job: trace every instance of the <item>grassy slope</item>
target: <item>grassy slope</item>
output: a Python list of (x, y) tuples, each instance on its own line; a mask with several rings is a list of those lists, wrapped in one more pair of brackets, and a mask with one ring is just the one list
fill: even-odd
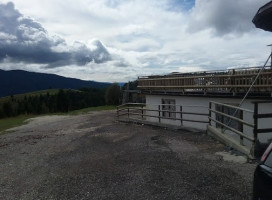
[(85, 108), (78, 110), (71, 111), (67, 114), (74, 115), (88, 113), (88, 112), (95, 111), (110, 110), (116, 109), (116, 106), (99, 106), (97, 107), (91, 107)]
[(2, 132), (2, 131), (6, 130), (10, 128), (11, 128), (25, 124), (27, 119), (34, 117), (36, 116), (32, 115), (22, 115), (20, 116), (13, 117), (2, 119), (0, 119), (0, 136)]
[[(19, 115), (21, 116), (12, 117), (8, 118), (0, 119), (0, 132), (1, 132), (10, 128), (12, 128), (24, 124), (27, 119), (32, 118), (37, 116), (39, 115)], [(98, 107), (91, 107), (78, 110), (76, 110), (66, 113), (56, 113), (56, 114), (67, 115), (65, 114), (74, 115), (87, 113), (91, 111), (110, 110), (115, 109), (115, 107), (113, 106), (100, 106)], [(19, 99), (23, 98), (26, 96), (34, 96), (43, 95), (47, 94), (47, 91), (50, 95), (55, 94), (57, 94), (59, 90), (60, 89), (47, 89), (49, 90), (45, 90), (37, 91), (29, 93), (14, 95), (14, 98)], [(4, 97), (0, 98), (0, 104), (6, 101), (11, 97), (9, 95), (8, 97)], [(81, 92), (78, 90), (73, 90), (76, 91)], [(55, 114), (50, 114), (50, 115), (54, 115)]]
[[(37, 116), (39, 115), (20, 115), (22, 116), (13, 117), (2, 119), (0, 119), (0, 135), (4, 133), (6, 133), (2, 131), (8, 130), (7, 129), (11, 128), (25, 124), (27, 119), (32, 118)], [(87, 113), (93, 111), (111, 110), (115, 109), (117, 107), (113, 106), (100, 106), (96, 107), (91, 107), (78, 110), (76, 110), (66, 113), (55, 113), (58, 114), (62, 114), (66, 115), (66, 114), (70, 115), (74, 115)], [(54, 114), (49, 114), (52, 115)]]

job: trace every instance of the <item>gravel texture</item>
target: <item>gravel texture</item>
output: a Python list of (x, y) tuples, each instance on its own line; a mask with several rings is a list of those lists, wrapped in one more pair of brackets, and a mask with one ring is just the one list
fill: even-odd
[(251, 198), (253, 172), (256, 167), (256, 163), (236, 163), (224, 161), (221, 156), (214, 153), (224, 151), (225, 147), (202, 132), (181, 130), (177, 131), (143, 125), (119, 123), (115, 121), (115, 111), (103, 111), (77, 116), (59, 116), (41, 117), (31, 120), (29, 124), (13, 129), (12, 133), (5, 134), (0, 136), (0, 199), (98, 199), (138, 199), (183, 199), (187, 200), (203, 199), (242, 200)]

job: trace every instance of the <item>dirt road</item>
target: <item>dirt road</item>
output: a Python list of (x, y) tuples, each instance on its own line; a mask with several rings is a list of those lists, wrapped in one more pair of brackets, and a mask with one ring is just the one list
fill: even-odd
[(215, 199), (229, 199), (234, 200), (251, 199), (252, 176), (255, 164), (242, 164), (223, 161), (221, 157), (214, 152), (223, 151), (224, 147), (203, 133), (199, 132), (176, 131), (141, 125), (119, 123), (115, 121), (115, 113), (111, 110), (83, 115), (73, 116), (60, 116), (40, 117), (33, 120), (28, 124), (15, 129), (14, 132), (0, 136), (0, 199), (119, 199)]

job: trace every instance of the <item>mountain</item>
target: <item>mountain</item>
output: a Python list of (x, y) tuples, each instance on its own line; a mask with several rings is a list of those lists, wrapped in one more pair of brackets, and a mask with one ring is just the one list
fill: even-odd
[(125, 82), (118, 82), (117, 84), (121, 87), (125, 85), (127, 83)]
[(43, 73), (31, 72), (20, 70), (12, 70), (10, 71), (0, 70), (0, 97), (30, 92), (41, 90), (50, 89), (65, 89), (63, 88), (78, 89), (83, 87), (104, 88), (108, 87), (111, 84), (109, 83), (90, 81), (86, 81), (78, 79), (73, 78), (69, 78), (53, 74), (47, 74)]

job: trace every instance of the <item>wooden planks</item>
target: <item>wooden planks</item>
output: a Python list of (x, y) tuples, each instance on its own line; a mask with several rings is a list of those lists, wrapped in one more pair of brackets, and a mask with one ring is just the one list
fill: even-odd
[[(141, 89), (150, 89), (148, 90), (157, 89), (165, 90), (170, 89), (192, 89), (196, 91), (206, 90), (213, 91), (238, 92), (245, 92), (247, 88), (249, 88), (260, 69), (244, 69), (242, 70), (230, 70), (225, 72), (217, 73), (204, 73), (197, 75), (194, 73), (183, 76), (183, 74), (172, 76), (162, 76), (138, 78), (138, 88)], [(272, 72), (271, 68), (264, 70), (260, 75), (258, 79), (252, 89), (253, 92), (257, 92), (264, 91), (268, 92), (272, 91)]]

